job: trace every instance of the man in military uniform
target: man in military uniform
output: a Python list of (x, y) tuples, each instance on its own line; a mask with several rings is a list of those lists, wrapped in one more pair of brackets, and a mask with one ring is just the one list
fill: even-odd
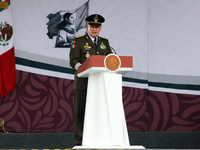
[(108, 39), (98, 36), (100, 31), (101, 31), (102, 26), (101, 25), (105, 20), (103, 16), (96, 14), (94, 14), (89, 16), (85, 19), (88, 23), (87, 28), (88, 34), (77, 37), (73, 40), (71, 44), (70, 55), (70, 66), (76, 70), (75, 72), (74, 87), (74, 99), (75, 119), (75, 144), (78, 145), (82, 145), (83, 124), (84, 120), (85, 108), (86, 99), (87, 87), (88, 78), (81, 78), (77, 77), (77, 72), (76, 72), (81, 65), (92, 55), (107, 55), (111, 53), (112, 53), (109, 44)]

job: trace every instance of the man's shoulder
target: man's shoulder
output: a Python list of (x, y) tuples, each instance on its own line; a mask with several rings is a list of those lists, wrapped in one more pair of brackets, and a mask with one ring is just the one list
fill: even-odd
[(85, 37), (85, 35), (81, 35), (79, 36), (75, 36), (75, 39), (79, 39)]
[(108, 40), (108, 38), (100, 36), (98, 37), (105, 40)]
[(75, 36), (74, 40), (73, 41), (75, 42), (79, 42), (87, 40), (86, 39), (86, 35), (81, 35), (79, 36)]
[(85, 35), (81, 35), (79, 36), (75, 36), (75, 37), (71, 44), (78, 43), (76, 42), (80, 43), (81, 41), (85, 41), (82, 39), (85, 39)]

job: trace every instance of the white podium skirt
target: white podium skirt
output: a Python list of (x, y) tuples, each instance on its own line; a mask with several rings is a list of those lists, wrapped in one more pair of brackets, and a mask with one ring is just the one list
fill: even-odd
[(89, 75), (88, 82), (87, 98), (86, 103), (85, 116), (83, 133), (83, 137), (82, 146), (86, 147), (119, 146), (130, 146), (129, 141), (128, 134), (125, 117), (122, 99), (122, 75), (120, 74), (112, 73), (107, 71), (103, 72)]

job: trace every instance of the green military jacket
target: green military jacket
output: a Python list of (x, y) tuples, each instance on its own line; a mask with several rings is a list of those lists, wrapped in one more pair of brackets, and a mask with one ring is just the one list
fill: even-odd
[[(95, 46), (95, 45), (87, 34), (85, 35), (79, 36), (74, 39), (71, 44), (70, 53), (70, 66), (75, 69), (77, 70), (79, 66), (80, 65), (84, 63), (91, 55), (107, 55), (111, 53), (112, 53), (110, 48), (108, 39), (98, 36), (97, 46)], [(79, 78), (77, 75), (76, 70), (75, 72), (74, 85), (74, 89), (85, 90), (87, 90), (87, 84), (88, 78)]]

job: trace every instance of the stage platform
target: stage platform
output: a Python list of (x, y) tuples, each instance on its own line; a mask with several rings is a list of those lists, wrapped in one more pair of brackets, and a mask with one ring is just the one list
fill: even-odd
[[(68, 149), (0, 149), (1, 150), (74, 150), (70, 148), (66, 148)], [(145, 149), (148, 150), (200, 150), (198, 149)], [(128, 150), (126, 149), (83, 149), (86, 150)], [(142, 150), (140, 149), (127, 149), (130, 150)], [(83, 150), (82, 148), (81, 150)]]
[(99, 150), (97, 149), (106, 150), (138, 150), (136, 149), (141, 150), (146, 148), (142, 146), (138, 146), (134, 145), (136, 146), (111, 146), (105, 147), (107, 146), (92, 147), (78, 146), (73, 147), (72, 149), (75, 150)]
[[(73, 150), (71, 149), (0, 149), (1, 150)], [(177, 149), (145, 149), (148, 150), (179, 150)], [(109, 150), (107, 149), (84, 149), (87, 150)], [(198, 149), (178, 149), (181, 150), (200, 150)], [(108, 149), (111, 150), (124, 150), (122, 149)], [(133, 149), (135, 150), (141, 150), (139, 149)], [(132, 149), (128, 149), (131, 150), (132, 150)]]
[[(24, 150), (33, 149), (44, 150), (49, 149), (53, 150), (54, 149), (59, 150), (57, 149), (64, 150), (70, 150), (75, 146), (74, 143), (74, 133), (72, 132), (64, 132), (60, 133), (0, 133), (0, 149), (13, 149), (11, 150), (17, 149)], [(129, 132), (129, 138), (131, 147), (132, 146), (140, 145), (145, 147), (145, 148), (149, 150), (170, 149), (200, 149), (200, 132)]]

